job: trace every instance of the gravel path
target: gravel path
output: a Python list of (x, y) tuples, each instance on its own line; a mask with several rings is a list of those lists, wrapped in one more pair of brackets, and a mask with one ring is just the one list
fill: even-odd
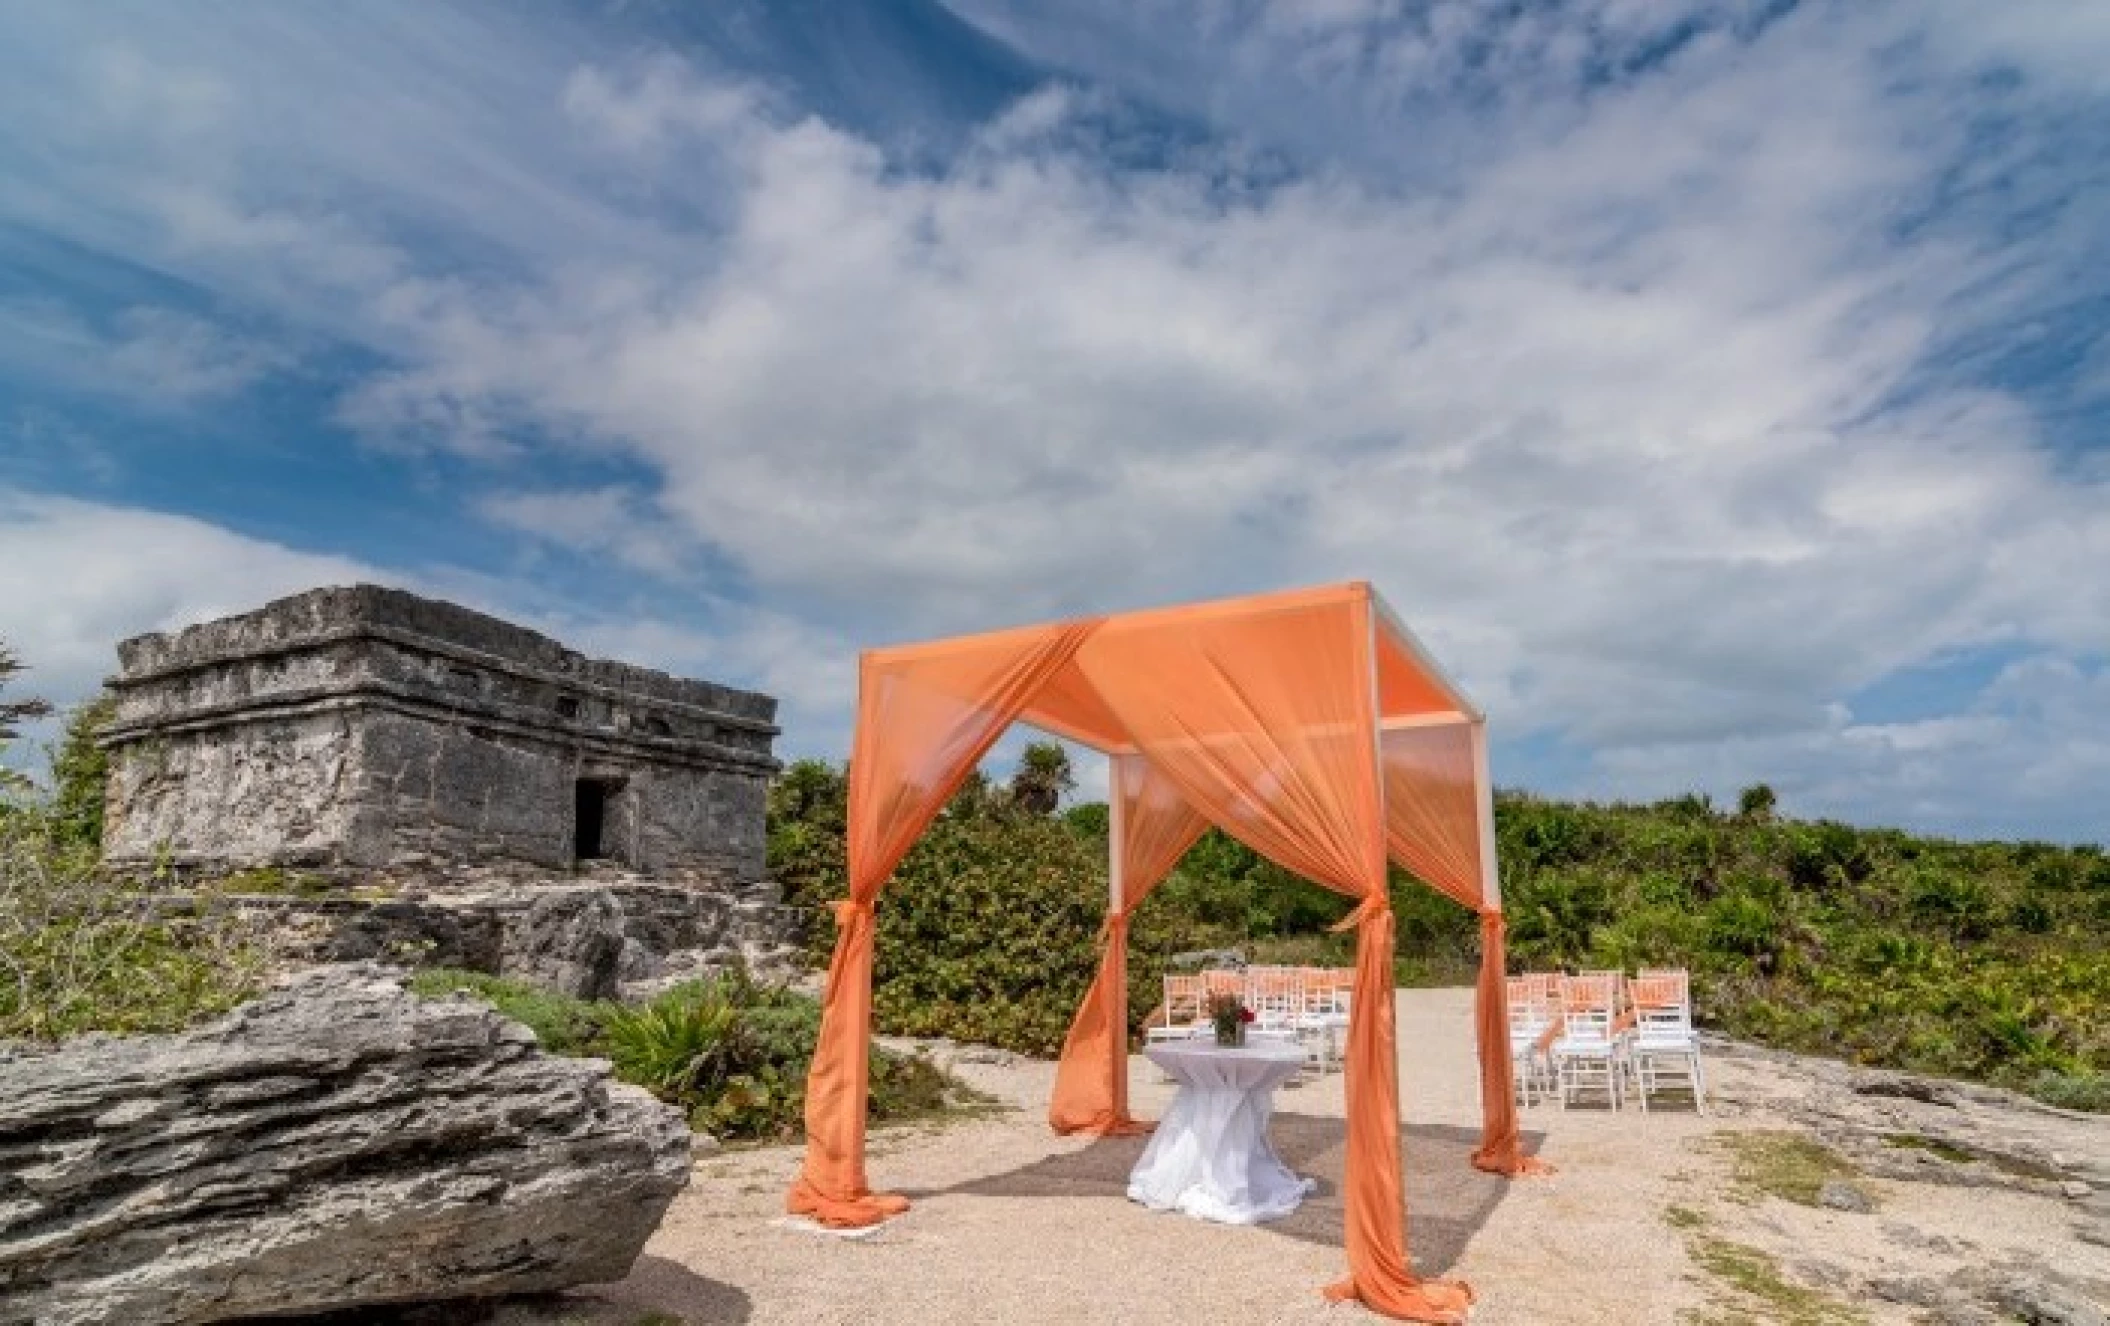
[[(1504, 1183), (1465, 1164), (1478, 1123), (1469, 990), (1401, 991), (1398, 998), (1410, 1242), (1422, 1273), (1466, 1278), (1480, 1293), (1474, 1323), (1503, 1326), (1677, 1323), (1739, 1310), (1750, 1321), (1970, 1322), (1968, 1311), (1931, 1319), (1912, 1295), (1941, 1297), (1940, 1277), (2046, 1253), (2084, 1296), (2110, 1285), (2110, 1248), (2086, 1240), (2090, 1213), (2069, 1200), (2000, 1187), (1856, 1179), (1885, 1209), (1866, 1214), (1805, 1206), (1734, 1188), (1732, 1154), (1714, 1133), (1806, 1129), (1805, 1105), (1839, 1067), (1804, 1075), (1785, 1056), (1723, 1056), (1712, 1060), (1721, 1106), (1702, 1119), (1686, 1109), (1618, 1113), (1537, 1106), (1523, 1117), (1530, 1142), (1561, 1170), (1555, 1178)], [(1140, 1209), (1121, 1195), (1141, 1142), (1055, 1138), (1042, 1119), (1053, 1064), (1006, 1057), (1002, 1063), (959, 1062), (958, 1074), (1016, 1108), (987, 1118), (874, 1132), (869, 1163), (874, 1183), (915, 1200), (909, 1215), (860, 1240), (820, 1236), (778, 1224), (800, 1151), (786, 1146), (706, 1157), (626, 1282), (567, 1299), (568, 1320), (631, 1324), (656, 1311), (689, 1323), (1164, 1323), (1169, 1326), (1377, 1321), (1357, 1306), (1325, 1304), (1317, 1290), (1346, 1270), (1340, 1243), (1341, 1080), (1338, 1074), (1277, 1091), (1275, 1140), (1287, 1163), (1322, 1182), (1303, 1210), (1276, 1225), (1237, 1229)], [(1138, 1057), (1131, 1072), (1136, 1113), (1154, 1118), (1171, 1096), (1152, 1065)], [(1698, 1265), (1724, 1246), (1750, 1250), (1787, 1288), (1736, 1272)], [(2073, 1147), (2100, 1146), (2101, 1121), (2072, 1123)]]

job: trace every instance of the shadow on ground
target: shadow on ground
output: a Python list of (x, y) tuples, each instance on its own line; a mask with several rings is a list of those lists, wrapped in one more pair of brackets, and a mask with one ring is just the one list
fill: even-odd
[[(1418, 1273), (1435, 1276), (1449, 1270), (1504, 1196), (1510, 1180), (1474, 1169), (1469, 1159), (1480, 1138), (1477, 1130), (1433, 1125), (1411, 1125), (1401, 1130), (1410, 1244)], [(1278, 1235), (1332, 1247), (1342, 1247), (1344, 1214), (1340, 1189), (1346, 1143), (1344, 1119), (1276, 1112), (1269, 1131), (1279, 1156), (1293, 1171), (1318, 1180), (1318, 1188), (1292, 1216), (1257, 1227)], [(1103, 1139), (1075, 1152), (1050, 1156), (1017, 1170), (980, 1179), (943, 1191), (1003, 1197), (1085, 1197), (1126, 1199), (1128, 1176), (1141, 1156), (1147, 1137)], [(1525, 1134), (1526, 1150), (1535, 1150), (1542, 1134)]]
[[(735, 1326), (750, 1321), (754, 1312), (749, 1296), (737, 1287), (703, 1277), (676, 1263), (656, 1256), (640, 1255), (620, 1291), (620, 1301), (604, 1297), (600, 1289), (588, 1288), (564, 1293), (398, 1306), (377, 1305), (328, 1314), (268, 1319), (268, 1326), (637, 1326), (641, 1323), (678, 1322), (686, 1326)], [(267, 1326), (266, 1318), (230, 1322), (226, 1326)]]

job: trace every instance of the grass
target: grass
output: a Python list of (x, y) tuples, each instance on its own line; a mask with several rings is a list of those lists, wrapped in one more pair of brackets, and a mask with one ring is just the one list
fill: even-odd
[(1664, 1221), (1673, 1228), (1686, 1229), (1698, 1228), (1706, 1223), (1706, 1217), (1701, 1213), (1686, 1206), (1674, 1205), (1667, 1208), (1664, 1213)]
[(1776, 1260), (1762, 1250), (1710, 1234), (1694, 1234), (1688, 1238), (1688, 1250), (1696, 1264), (1737, 1297), (1723, 1306), (1724, 1314), (1706, 1319), (1708, 1326), (1862, 1326), (1868, 1319), (1858, 1310), (1815, 1289), (1794, 1284), (1783, 1275)]
[(547, 992), (526, 984), (494, 976), (456, 969), (432, 968), (415, 972), (409, 983), (410, 991), (424, 998), (441, 998), (463, 991), (490, 1004), (501, 1013), (530, 1027), (544, 1049), (553, 1054), (582, 1056), (598, 1054), (606, 1017), (600, 1005)]
[(1813, 1208), (1820, 1205), (1819, 1197), (1826, 1181), (1857, 1178), (1858, 1170), (1833, 1151), (1803, 1134), (1783, 1130), (1718, 1133), (1710, 1143), (1731, 1157), (1733, 1190), (1746, 1202), (1768, 1195)]
[(2081, 1072), (2067, 1073), (2048, 1071), (2031, 1080), (2026, 1089), (2029, 1095), (2046, 1104), (2061, 1108), (2094, 1113), (2110, 1113), (2110, 1072)]
[(2054, 1167), (1997, 1151), (1974, 1151), (1919, 1134), (1888, 1134), (1883, 1137), (1885, 1145), (1893, 1148), (1925, 1151), (1953, 1164), (1986, 1163), (2007, 1174), (2022, 1178), (2057, 1181), (2065, 1177), (2062, 1171)]
[(1951, 1163), (1968, 1163), (1976, 1159), (1973, 1153), (1936, 1139), (1917, 1134), (1887, 1134), (1883, 1139), (1885, 1145), (1895, 1149), (1905, 1149), (1925, 1151)]
[(51, 1042), (91, 1031), (125, 1035), (176, 1031), (222, 1014), (260, 990), (273, 958), (270, 933), (211, 893), (201, 893), (182, 911), (166, 908), (154, 882), (109, 876), (99, 870), (95, 845), (72, 836), (62, 822), (43, 810), (0, 803), (0, 1040)]

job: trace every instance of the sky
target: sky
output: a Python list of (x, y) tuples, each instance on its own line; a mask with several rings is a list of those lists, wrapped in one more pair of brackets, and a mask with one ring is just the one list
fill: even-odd
[(1497, 782), (1553, 795), (1632, 800), (1771, 784), (1785, 812), (1965, 836), (2110, 839), (2110, 152), (2110, 6), (2051, 0), (1564, 0), (760, 0), (286, 5), (44, 0), (0, 9), (0, 634), (34, 669), (11, 689), (77, 703), (114, 667), (113, 643), (328, 583), (394, 583), (530, 623), (579, 648), (778, 694), (784, 757), (845, 754), (859, 648), (1037, 620), (1346, 579), (1369, 579), (1489, 714)]

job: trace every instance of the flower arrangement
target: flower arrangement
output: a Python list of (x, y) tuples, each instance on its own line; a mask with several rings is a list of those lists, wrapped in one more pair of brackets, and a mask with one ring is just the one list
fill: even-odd
[(1244, 1005), (1239, 995), (1228, 991), (1220, 991), (1209, 996), (1204, 1008), (1214, 1028), (1216, 1043), (1222, 1046), (1236, 1046), (1244, 1044), (1247, 1025), (1254, 1021), (1254, 1013)]

